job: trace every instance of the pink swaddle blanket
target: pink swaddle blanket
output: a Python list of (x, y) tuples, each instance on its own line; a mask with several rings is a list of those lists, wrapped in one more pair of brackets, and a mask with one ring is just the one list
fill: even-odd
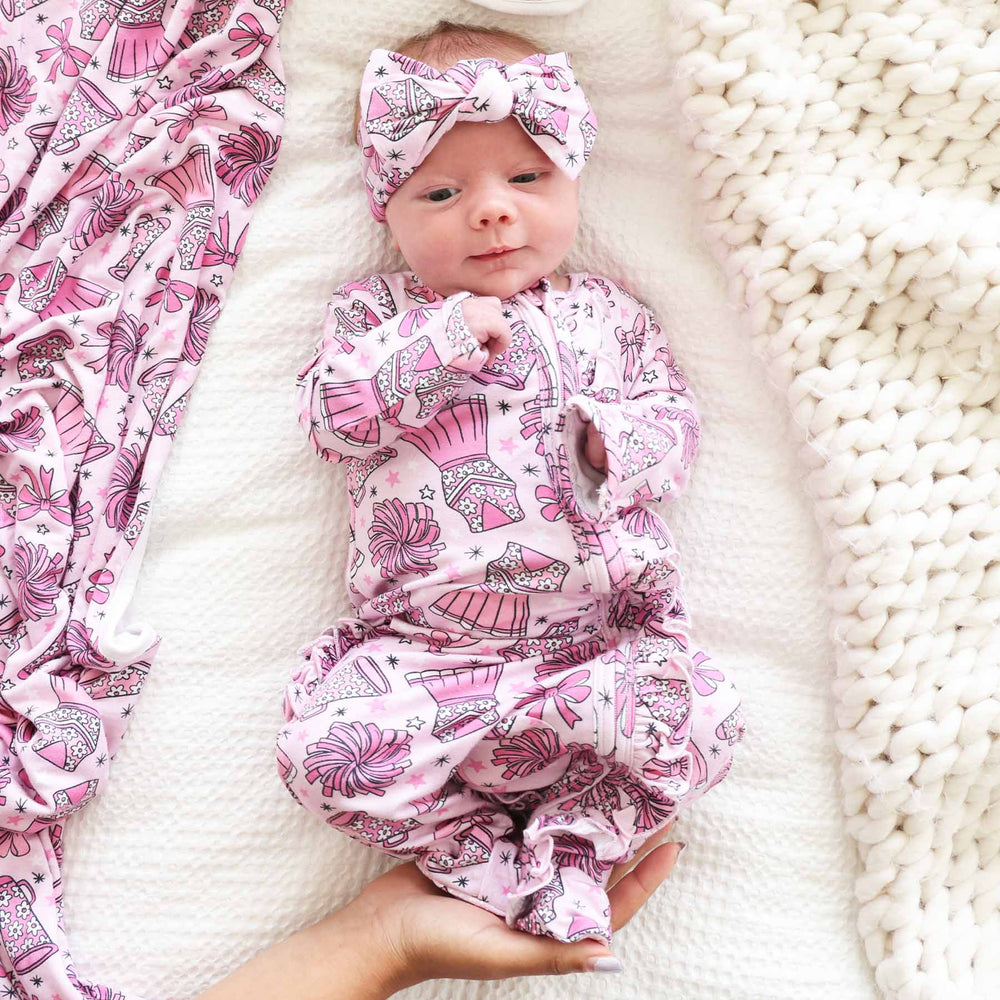
[(62, 922), (60, 876), (62, 820), (100, 793), (160, 641), (151, 628), (120, 630), (141, 558), (150, 504), (244, 241), (253, 207), (277, 158), (283, 122), (284, 87), (276, 37), (285, 0), (209, 0), (196, 5), (165, 0), (0, 0), (0, 654), (0, 739), (0, 983), (11, 997), (110, 998), (124, 995), (80, 980), (72, 967)]

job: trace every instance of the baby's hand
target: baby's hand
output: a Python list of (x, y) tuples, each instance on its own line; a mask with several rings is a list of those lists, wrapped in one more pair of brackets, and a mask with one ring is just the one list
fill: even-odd
[(587, 460), (598, 471), (606, 473), (606, 450), (599, 432), (591, 421), (587, 414), (581, 412), (581, 418), (586, 424), (586, 441), (584, 449), (584, 453)]
[(462, 301), (461, 305), (466, 324), (478, 341), (488, 352), (489, 356), (486, 365), (490, 364), (511, 344), (512, 332), (504, 316), (499, 298), (490, 296), (479, 297), (475, 296)]

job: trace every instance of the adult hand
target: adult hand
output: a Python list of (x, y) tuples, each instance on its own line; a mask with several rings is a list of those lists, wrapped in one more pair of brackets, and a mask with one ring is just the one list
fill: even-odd
[[(570, 944), (508, 928), (503, 918), (473, 904), (448, 895), (427, 879), (411, 861), (393, 868), (370, 883), (354, 901), (368, 917), (373, 932), (381, 941), (392, 970), (386, 980), (394, 991), (429, 979), (449, 978), (481, 980), (533, 975), (557, 975), (587, 971), (587, 959), (612, 955), (600, 941), (590, 939)], [(669, 826), (650, 843), (646, 843), (629, 863), (614, 866), (609, 882), (612, 930), (617, 930), (627, 924), (669, 874), (680, 851), (679, 845), (663, 843), (669, 835)]]

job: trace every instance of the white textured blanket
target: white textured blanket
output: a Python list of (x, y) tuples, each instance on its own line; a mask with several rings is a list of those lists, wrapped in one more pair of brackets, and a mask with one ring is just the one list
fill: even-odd
[(1000, 491), (1000, 201), (1000, 9), (993, 0), (829, 0), (817, 4), (768, 0), (678, 3), (676, 40), (685, 136), (696, 150), (692, 163), (711, 220), (710, 233), (736, 295), (750, 310), (755, 344), (788, 396), (812, 471), (805, 480), (827, 543), (838, 675), (834, 685), (845, 816), (865, 868), (855, 884), (859, 932), (887, 1000), (951, 1000), (1000, 997)]
[[(295, 423), (294, 374), (313, 346), (328, 295), (337, 283), (390, 262), (367, 211), (349, 128), (355, 89), (368, 51), (446, 16), (532, 32), (547, 49), (567, 48), (601, 118), (601, 135), (583, 179), (583, 225), (572, 265), (603, 270), (626, 281), (661, 316), (703, 415), (703, 443), (688, 492), (667, 513), (682, 553), (689, 607), (701, 643), (735, 671), (751, 728), (732, 775), (677, 823), (676, 836), (689, 844), (672, 878), (614, 941), (627, 970), (622, 977), (546, 977), (499, 983), (435, 982), (406, 992), (414, 998), (640, 998), (650, 1000), (877, 1000), (879, 995), (855, 925), (856, 851), (844, 832), (831, 686), (835, 672), (820, 534), (803, 490), (795, 427), (751, 350), (749, 318), (730, 305), (718, 267), (705, 250), (694, 187), (686, 179), (692, 155), (675, 135), (675, 78), (667, 44), (672, 34), (707, 66), (717, 65), (725, 26), (678, 35), (662, 0), (594, 0), (568, 19), (503, 17), (457, 0), (372, 0), (351, 7), (350, 34), (329, 0), (294, 0), (281, 31), (289, 90), (282, 154), (257, 210), (234, 282), (153, 507), (150, 542), (130, 617), (162, 633), (163, 643), (104, 796), (67, 823), (65, 881), (68, 929), (77, 965), (90, 976), (154, 998), (195, 994), (261, 948), (346, 902), (392, 862), (334, 833), (291, 802), (274, 769), (273, 736), (282, 722), (278, 703), (297, 649), (348, 607), (343, 582), (346, 501), (341, 470), (318, 461)], [(754, 328), (771, 343), (781, 379), (795, 358), (812, 369), (819, 342), (781, 325), (772, 297), (761, 296)], [(751, 242), (766, 227), (737, 191), (715, 210), (734, 246), (746, 245), (764, 278), (777, 266)], [(842, 661), (882, 675), (918, 669), (919, 637), (910, 656), (858, 646)], [(957, 516), (937, 559), (955, 558), (953, 601), (966, 579), (957, 546), (970, 530)], [(974, 696), (974, 670), (960, 657), (954, 662), (968, 686), (941, 696), (953, 706)], [(858, 470), (843, 488), (857, 499), (873, 477), (905, 473)], [(798, 50), (776, 25), (775, 56), (785, 67)], [(841, 334), (839, 298), (830, 306), (832, 337)], [(942, 456), (937, 491), (955, 473)], [(900, 422), (900, 441), (928, 432)], [(836, 386), (818, 386), (846, 412)], [(732, 159), (694, 157), (700, 168)], [(922, 596), (936, 612), (939, 591)], [(929, 478), (930, 450), (917, 473)], [(987, 433), (985, 417), (967, 433)]]

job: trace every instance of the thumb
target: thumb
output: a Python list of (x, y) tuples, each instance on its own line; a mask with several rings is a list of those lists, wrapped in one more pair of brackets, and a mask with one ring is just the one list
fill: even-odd
[[(530, 944), (525, 942), (520, 945), (519, 963), (522, 972), (512, 974), (529, 975), (563, 975), (597, 971), (622, 971), (621, 964), (613, 955), (610, 949), (597, 940), (589, 939), (572, 944), (563, 943), (547, 937), (531, 936)], [(614, 969), (604, 967), (595, 971), (591, 963), (602, 959), (619, 967)]]

